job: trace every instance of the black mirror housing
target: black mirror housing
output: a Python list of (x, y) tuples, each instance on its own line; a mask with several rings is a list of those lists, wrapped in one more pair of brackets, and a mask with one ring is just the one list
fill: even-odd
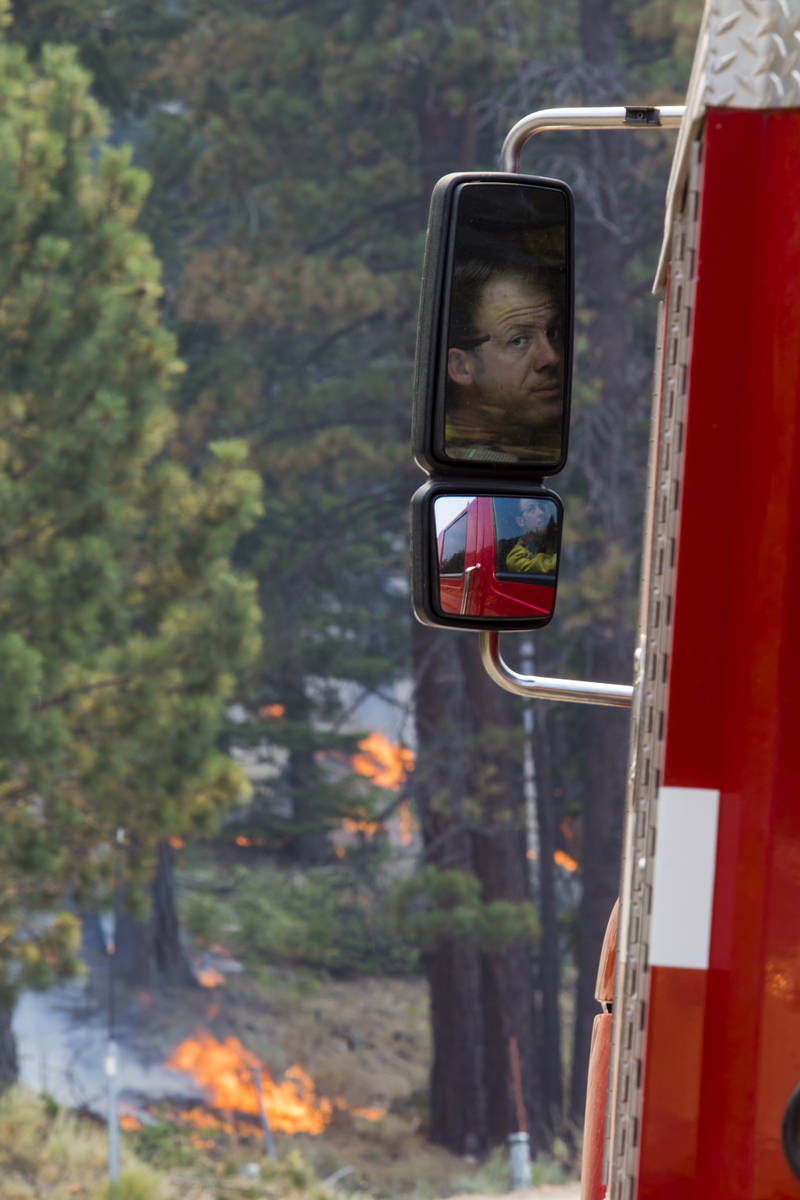
[(446, 176), (437, 183), (432, 194), (421, 291), (412, 422), (412, 447), (418, 464), (430, 474), (479, 474), (543, 478), (561, 471), (567, 456), (573, 335), (574, 285), (574, 229), (572, 191), (560, 181), (506, 173), (465, 173)]
[(461, 477), (457, 480), (429, 480), (411, 497), (412, 605), (416, 618), (426, 625), (477, 631), (490, 630), (522, 631), (540, 628), (551, 620), (554, 611), (561, 545), (563, 510), (559, 496), (543, 487)]

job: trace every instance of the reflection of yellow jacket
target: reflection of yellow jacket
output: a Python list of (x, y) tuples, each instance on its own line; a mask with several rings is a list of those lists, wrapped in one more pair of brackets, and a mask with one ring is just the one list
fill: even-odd
[(551, 573), (556, 570), (557, 554), (549, 554), (543, 551), (533, 554), (524, 544), (521, 538), (509, 552), (506, 558), (506, 569), (519, 572)]

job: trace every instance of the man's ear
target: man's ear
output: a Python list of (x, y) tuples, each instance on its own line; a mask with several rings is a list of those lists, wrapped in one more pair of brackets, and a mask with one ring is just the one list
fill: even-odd
[(460, 348), (452, 347), (448, 351), (448, 375), (452, 382), (461, 386), (469, 386), (474, 382), (472, 364), (468, 352)]

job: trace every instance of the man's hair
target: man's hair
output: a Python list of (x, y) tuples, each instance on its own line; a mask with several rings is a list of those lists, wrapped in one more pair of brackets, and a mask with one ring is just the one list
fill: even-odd
[(495, 278), (513, 278), (533, 287), (547, 290), (561, 307), (563, 288), (561, 273), (543, 266), (537, 259), (524, 254), (499, 254), (490, 258), (471, 258), (457, 263), (452, 277), (448, 344), (452, 347), (471, 349), (482, 333), (475, 328), (475, 316), (486, 285)]

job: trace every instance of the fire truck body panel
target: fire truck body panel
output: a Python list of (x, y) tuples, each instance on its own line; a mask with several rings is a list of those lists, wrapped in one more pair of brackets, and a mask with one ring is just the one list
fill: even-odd
[[(690, 370), (662, 789), (708, 789), (719, 798), (719, 822), (705, 869), (714, 904), (696, 917), (711, 924), (706, 962), (666, 966), (652, 952), (639, 1197), (657, 1196), (681, 1183), (680, 1195), (763, 1198), (800, 1193), (782, 1152), (780, 1134), (784, 1106), (800, 1078), (800, 735), (800, 697), (792, 685), (800, 669), (800, 556), (791, 549), (800, 546), (800, 148), (800, 111), (707, 111)], [(737, 562), (758, 583), (759, 605), (755, 615), (737, 590), (719, 586)], [(679, 901), (680, 875), (659, 881), (657, 848), (652, 944), (655, 951), (655, 912)]]
[[(640, 670), (635, 701), (611, 1072), (607, 1181), (611, 1199), (761, 1200), (800, 1195), (780, 1138), (787, 1102), (800, 1081), (800, 693), (800, 431), (800, 8), (777, 0), (715, 0), (707, 9), (669, 194), (667, 232), (659, 280), (668, 284), (655, 424), (650, 525), (646, 535)], [(753, 591), (727, 585), (744, 571)]]

